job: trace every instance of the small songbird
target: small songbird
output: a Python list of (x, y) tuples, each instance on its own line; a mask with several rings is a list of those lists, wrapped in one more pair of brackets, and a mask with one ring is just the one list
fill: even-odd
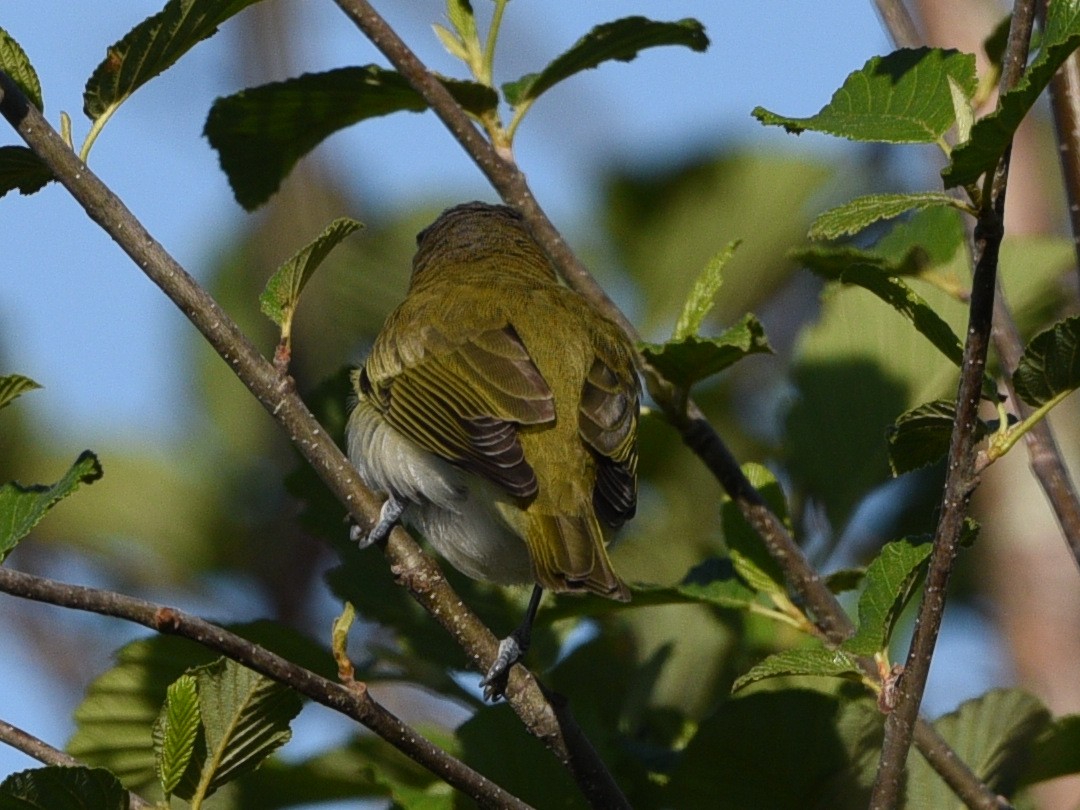
[(630, 591), (613, 569), (605, 547), (613, 530), (634, 515), (636, 505), (637, 429), (640, 391), (634, 349), (623, 331), (574, 291), (560, 284), (550, 263), (513, 209), (473, 201), (447, 210), (419, 235), (407, 297), (386, 321), (363, 367), (351, 375), (356, 402), (347, 425), (348, 455), (368, 487), (388, 493), (377, 527), (364, 539), (354, 526), (354, 538), (365, 545), (385, 539), (399, 518), (418, 529), (453, 566), (470, 577), (502, 584), (534, 583), (533, 597), (523, 624), (500, 644), (499, 654), (483, 681), (488, 698), (501, 695), (510, 668), (524, 653), (543, 588), (556, 592), (589, 592), (626, 602)]

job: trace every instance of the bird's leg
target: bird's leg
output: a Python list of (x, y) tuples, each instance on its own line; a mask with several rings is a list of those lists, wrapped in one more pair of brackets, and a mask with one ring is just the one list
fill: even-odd
[(524, 656), (530, 646), (532, 627), (543, 592), (541, 585), (535, 585), (525, 615), (517, 628), (508, 636), (500, 641), (496, 657), (481, 683), (486, 700), (496, 701), (503, 696), (507, 685), (510, 668)]
[(350, 539), (358, 544), (359, 548), (363, 549), (387, 539), (390, 533), (399, 520), (407, 504), (405, 500), (400, 500), (391, 492), (386, 501), (382, 504), (378, 521), (369, 534), (364, 536), (359, 525), (353, 524), (350, 531)]

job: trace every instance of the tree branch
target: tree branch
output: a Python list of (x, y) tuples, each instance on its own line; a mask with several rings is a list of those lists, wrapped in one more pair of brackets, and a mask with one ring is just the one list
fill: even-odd
[[(897, 704), (886, 720), (884, 741), (871, 800), (873, 810), (890, 810), (898, 805), (902, 792), (905, 764), (945, 607), (949, 581), (966, 515), (969, 497), (978, 482), (974, 471), (977, 418), (988, 347), (991, 339), (999, 251), (1003, 234), (1003, 217), (1011, 144), (1000, 160), (982, 204), (974, 235), (974, 270), (967, 331), (941, 511), (918, 616), (900, 684)], [(1029, 49), (1035, 6), (1034, 0), (1016, 0), (1004, 59), (1000, 88), (1002, 94), (1014, 86), (1022, 74)]]
[[(65, 752), (55, 748), (42, 740), (15, 726), (0, 719), (0, 741), (49, 766), (72, 767), (87, 767), (86, 765)], [(134, 792), (129, 791), (129, 805), (132, 810), (152, 810), (153, 805)]]
[[(0, 112), (94, 221), (103, 228), (146, 275), (175, 303), (288, 435), (295, 446), (359, 525), (369, 527), (378, 519), (380, 500), (362, 484), (356, 471), (303, 403), (291, 378), (279, 374), (210, 295), (175, 261), (106, 185), (82, 162), (8, 76), (0, 72)], [(497, 652), (497, 639), (456, 595), (433, 560), (421, 550), (404, 529), (396, 527), (383, 549), (393, 573), (411, 594), (462, 647), (478, 671), (486, 671)], [(541, 740), (566, 767), (570, 768), (586, 796), (599, 807), (624, 807), (627, 803), (610, 774), (591, 748), (568, 746), (560, 720), (529, 672), (519, 665), (512, 670), (506, 698), (532, 734)]]
[(59, 582), (6, 568), (0, 568), (0, 592), (27, 599), (126, 620), (162, 633), (188, 638), (296, 691), (318, 703), (341, 713), (364, 725), (406, 755), (485, 807), (512, 807), (524, 810), (529, 806), (442, 750), (381, 706), (360, 683), (351, 688), (327, 679), (216, 625), (176, 609), (114, 592)]

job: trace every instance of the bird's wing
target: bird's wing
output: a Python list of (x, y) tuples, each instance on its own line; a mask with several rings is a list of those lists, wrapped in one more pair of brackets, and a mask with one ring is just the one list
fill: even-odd
[(380, 373), (379, 354), (374, 353), (360, 379), (362, 392), (396, 429), (423, 448), (493, 482), (515, 496), (530, 497), (537, 492), (537, 477), (525, 458), (518, 436), (518, 426), (552, 422), (556, 416), (553, 395), (512, 325), (483, 331), (453, 345), (432, 326), (426, 327), (423, 344), (427, 349), (422, 356), (396, 364), (391, 374)]
[(610, 526), (617, 527), (634, 515), (636, 509), (638, 452), (636, 440), (639, 409), (639, 386), (632, 366), (627, 361), (619, 373), (603, 360), (596, 356), (584, 383), (579, 411), (579, 436), (593, 452), (598, 464), (598, 473), (593, 495), (594, 507), (599, 517)]

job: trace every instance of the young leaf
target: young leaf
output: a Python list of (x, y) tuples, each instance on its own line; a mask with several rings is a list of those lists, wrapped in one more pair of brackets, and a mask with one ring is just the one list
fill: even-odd
[(55, 504), (77, 490), (80, 484), (89, 484), (102, 477), (102, 469), (96, 456), (91, 451), (84, 451), (60, 480), (51, 486), (24, 486), (17, 483), (9, 483), (0, 487), (0, 562), (4, 559), (20, 540), (25, 537)]
[[(759, 535), (750, 526), (735, 503), (726, 499), (721, 508), (721, 521), (726, 546), (735, 569), (754, 591), (767, 594), (787, 594), (784, 573), (768, 552)], [(743, 471), (750, 482), (760, 493), (775, 515), (788, 524), (788, 513), (785, 495), (774, 475), (763, 465), (751, 463), (743, 466)]]
[(26, 196), (43, 188), (53, 177), (51, 172), (35, 153), (26, 147), (20, 146), (1, 146), (0, 151), (0, 197), (15, 189)]
[(850, 74), (828, 104), (812, 117), (796, 118), (781, 116), (757, 106), (751, 114), (765, 125), (781, 125), (789, 132), (797, 134), (807, 130), (821, 132), (851, 140), (891, 143), (932, 143), (941, 138), (956, 119), (949, 84), (949, 78), (970, 98), (976, 87), (975, 59), (973, 55), (947, 50), (922, 48), (911, 50), (899, 50), (883, 57), (873, 57), (861, 69)]
[(129, 794), (113, 773), (101, 768), (49, 766), (11, 774), (0, 785), (0, 806), (6, 810), (129, 810)]
[(310, 277), (334, 247), (350, 234), (362, 227), (361, 222), (348, 218), (338, 218), (331, 223), (317, 238), (296, 253), (276, 270), (268, 281), (260, 298), (260, 306), (263, 313), (281, 327), (282, 334), (287, 337), (291, 332), (291, 323), (303, 288)]
[(661, 344), (641, 343), (641, 350), (647, 360), (659, 370), (668, 380), (685, 389), (697, 382), (720, 372), (744, 357), (757, 353), (773, 353), (762, 326), (753, 314), (747, 314), (740, 323), (730, 328), (718, 337), (706, 338), (693, 336)]
[(951, 196), (937, 192), (922, 192), (910, 194), (878, 194), (858, 197), (845, 204), (825, 211), (814, 220), (808, 233), (810, 239), (833, 239), (857, 233), (875, 222), (896, 217), (910, 210), (922, 210), (930, 207), (945, 206), (968, 210), (963, 202)]
[(199, 42), (215, 34), (218, 26), (257, 0), (170, 0), (163, 9), (136, 26), (120, 40), (108, 48), (106, 57), (89, 78), (84, 93), (84, 112), (93, 121), (111, 113), (141, 86), (170, 67)]
[(793, 258), (824, 279), (860, 286), (877, 296), (914, 325), (916, 329), (958, 367), (962, 362), (963, 348), (961, 342), (950, 326), (906, 283), (898, 275), (890, 262), (866, 252), (847, 248), (837, 249), (814, 248), (794, 251)]
[(18, 43), (7, 31), (0, 27), (0, 69), (9, 76), (26, 96), (40, 111), (44, 111), (42, 92), (39, 79), (26, 53)]
[[(931, 464), (947, 455), (955, 416), (955, 401), (942, 399), (923, 404), (902, 414), (886, 432), (890, 465), (894, 477)], [(985, 437), (989, 431), (987, 424), (981, 419), (976, 422), (976, 442)]]
[(188, 801), (195, 796), (208, 797), (226, 783), (258, 767), (264, 759), (291, 738), (289, 724), (302, 708), (300, 697), (291, 690), (228, 659), (220, 659), (214, 663), (198, 668), (194, 673), (198, 686), (199, 703), (206, 748), (205, 759), (191, 761), (198, 772), (198, 785), (191, 792), (187, 778), (176, 787), (176, 795)]
[(195, 750), (195, 745), (201, 722), (196, 682), (193, 676), (185, 674), (169, 685), (164, 704), (152, 731), (157, 776), (166, 798), (174, 792), (190, 762)]
[(867, 569), (864, 589), (858, 604), (859, 623), (856, 634), (843, 643), (842, 649), (856, 655), (872, 655), (887, 648), (895, 623), (914, 592), (917, 583), (932, 550), (932, 544), (928, 538), (906, 538), (885, 545)]
[[(364, 67), (349, 67), (305, 75), (282, 82), (251, 88), (214, 101), (203, 131), (215, 149), (238, 202), (251, 211), (270, 197), (299, 159), (336, 131), (366, 119), (401, 111), (422, 112), (428, 108), (424, 100), (398, 73), (372, 65)], [(443, 79), (443, 83), (465, 109), (477, 115), (497, 104), (495, 90), (476, 83)]]
[[(934, 727), (956, 754), (994, 794), (1011, 797), (1017, 788), (1023, 768), (1032, 758), (1032, 744), (1051, 724), (1050, 713), (1038, 699), (1018, 689), (996, 689), (964, 703), (957, 710), (935, 720)], [(913, 757), (908, 761), (907, 806), (913, 808), (935, 808), (956, 806), (956, 797), (922, 757)]]
[(39, 384), (24, 375), (16, 374), (0, 376), (0, 408), (5, 407), (22, 394), (32, 390), (42, 388)]
[(1027, 403), (1037, 408), (1080, 387), (1080, 316), (1071, 316), (1035, 336), (1025, 349), (1013, 378), (1017, 394)]
[(856, 657), (842, 650), (829, 650), (822, 647), (807, 649), (790, 649), (769, 656), (757, 664), (735, 681), (732, 687), (732, 692), (736, 692), (753, 683), (770, 678), (796, 675), (805, 676), (840, 677), (861, 682), (862, 672), (857, 663)]
[(689, 18), (673, 22), (657, 22), (637, 15), (598, 25), (582, 38), (538, 73), (529, 74), (501, 87), (508, 103), (517, 108), (529, 105), (554, 85), (584, 70), (594, 68), (609, 60), (631, 61), (645, 48), (669, 45), (681, 45), (698, 52), (706, 51), (709, 41), (700, 22)]
[(951, 153), (951, 163), (941, 172), (946, 187), (964, 186), (974, 182), (983, 174), (995, 167), (1021, 122), (1064, 61), (1080, 46), (1080, 0), (1056, 0), (1048, 4), (1040, 52), (1027, 68), (1015, 88), (1001, 96), (997, 109), (974, 124), (969, 140), (957, 146)]
[(672, 335), (673, 340), (678, 341), (697, 335), (705, 317), (715, 304), (715, 299), (723, 281), (722, 270), (742, 240), (733, 240), (722, 251), (711, 258), (695, 282), (683, 308)]

